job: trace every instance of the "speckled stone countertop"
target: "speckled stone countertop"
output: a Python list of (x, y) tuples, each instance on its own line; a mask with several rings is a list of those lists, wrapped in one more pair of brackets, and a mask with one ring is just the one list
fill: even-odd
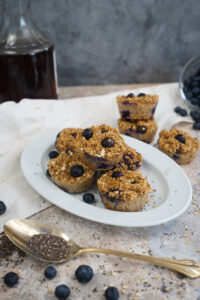
[[(120, 299), (135, 300), (149, 300), (154, 299), (159, 300), (170, 299), (174, 300), (181, 299), (190, 300), (196, 299), (200, 300), (200, 279), (192, 279), (184, 278), (176, 273), (165, 269), (154, 266), (149, 264), (126, 259), (120, 259), (116, 257), (97, 254), (89, 254), (80, 256), (63, 264), (56, 265), (57, 275), (53, 280), (47, 280), (44, 276), (44, 271), (46, 264), (38, 262), (30, 257), (20, 257), (15, 252), (12, 257), (0, 260), (0, 300), (18, 300), (18, 299), (29, 300), (35, 299), (40, 300), (55, 300), (54, 291), (56, 286), (60, 284), (65, 284), (69, 286), (71, 290), (71, 296), (67, 299), (74, 300), (90, 299), (92, 300), (105, 299), (103, 296), (105, 288), (112, 284), (120, 290)], [(127, 251), (163, 257), (168, 257), (180, 259), (186, 258), (195, 260), (200, 262), (200, 150), (195, 160), (190, 164), (182, 167), (192, 182), (193, 190), (193, 200), (188, 210), (179, 218), (169, 223), (154, 227), (144, 228), (125, 228), (99, 224), (82, 219), (53, 206), (31, 217), (32, 219), (53, 225), (69, 234), (70, 237), (77, 243), (83, 246), (90, 246), (112, 248)], [(95, 274), (93, 279), (89, 283), (84, 285), (77, 282), (74, 275), (76, 268), (82, 264), (89, 264), (93, 269)], [(95, 94), (95, 87), (78, 87), (72, 88), (61, 89), (60, 98), (80, 96)], [(2, 277), (9, 271), (15, 271), (19, 276), (19, 282), (14, 288), (7, 288), (3, 283)], [(96, 88), (96, 94), (101, 94), (118, 90), (136, 87), (132, 85), (123, 86), (101, 87)], [(198, 136), (200, 140), (199, 132)]]

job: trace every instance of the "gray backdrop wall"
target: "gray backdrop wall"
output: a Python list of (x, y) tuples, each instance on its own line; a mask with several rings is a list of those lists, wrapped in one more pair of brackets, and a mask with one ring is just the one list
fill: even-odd
[(160, 82), (177, 81), (179, 72), (184, 63), (193, 56), (200, 55), (200, 0), (195, 0), (33, 0), (32, 5), (32, 14), (39, 28), (52, 37), (56, 47), (59, 85), (87, 85), (121, 83)]

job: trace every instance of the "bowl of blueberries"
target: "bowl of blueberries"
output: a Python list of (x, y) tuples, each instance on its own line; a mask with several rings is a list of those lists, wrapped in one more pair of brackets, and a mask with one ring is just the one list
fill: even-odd
[(194, 57), (187, 62), (181, 71), (179, 81), (179, 87), (181, 95), (181, 96), (185, 102), (186, 101), (191, 108), (192, 106), (192, 108), (200, 111), (200, 56), (198, 57)]

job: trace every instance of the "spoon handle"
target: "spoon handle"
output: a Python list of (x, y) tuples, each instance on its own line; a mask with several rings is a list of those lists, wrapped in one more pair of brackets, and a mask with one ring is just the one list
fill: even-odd
[(157, 257), (144, 255), (115, 250), (110, 249), (98, 248), (81, 248), (78, 252), (79, 254), (86, 253), (103, 253), (109, 255), (113, 255), (121, 257), (124, 257), (150, 263), (161, 267), (164, 267), (183, 274), (191, 278), (196, 278), (200, 277), (200, 265), (195, 262), (191, 260), (180, 260), (164, 258)]

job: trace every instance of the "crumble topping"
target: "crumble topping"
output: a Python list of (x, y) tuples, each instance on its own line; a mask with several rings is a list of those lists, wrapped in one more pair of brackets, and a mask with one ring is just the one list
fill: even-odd
[[(190, 152), (193, 153), (197, 152), (198, 149), (200, 145), (197, 139), (192, 137), (186, 132), (182, 130), (175, 128), (173, 128), (169, 130), (170, 131), (164, 129), (160, 132), (159, 136), (158, 145), (159, 149), (171, 155), (177, 152), (179, 150), (181, 154)], [(175, 138), (179, 133), (185, 137), (185, 143), (181, 143), (180, 141)]]
[(122, 118), (121, 118), (119, 119), (118, 120), (118, 125), (119, 127), (123, 132), (131, 128), (131, 130), (136, 131), (138, 127), (143, 127), (143, 126), (147, 128), (146, 132), (153, 131), (157, 130), (158, 127), (154, 119), (152, 120), (131, 120), (131, 122)]
[(76, 141), (79, 137), (79, 136), (82, 131), (81, 129), (77, 128), (65, 128), (60, 132), (56, 141), (56, 147), (58, 150), (59, 152), (64, 151), (69, 148), (75, 149), (75, 145)]
[[(158, 95), (145, 94), (147, 95), (143, 96), (139, 96), (141, 97), (135, 96), (131, 97), (121, 96), (117, 96), (117, 101), (119, 104), (130, 105), (134, 104), (135, 103), (137, 105), (150, 105), (154, 104), (155, 105), (158, 101), (159, 98)], [(124, 102), (126, 103), (123, 103)]]

